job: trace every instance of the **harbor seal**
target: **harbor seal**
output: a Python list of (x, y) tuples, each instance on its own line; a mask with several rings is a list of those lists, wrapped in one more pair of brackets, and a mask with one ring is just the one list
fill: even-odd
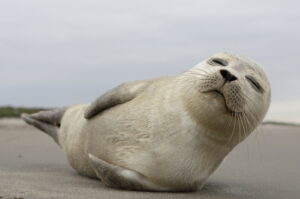
[(271, 94), (270, 85), (266, 76), (262, 69), (252, 61), (241, 56), (229, 53), (218, 53), (179, 75), (125, 83), (105, 93), (90, 104), (82, 104), (36, 113), (31, 115), (23, 114), (22, 118), (29, 124), (34, 126), (50, 135), (60, 146), (66, 155), (71, 166), (82, 175), (100, 179), (105, 185), (116, 188), (132, 190), (163, 191), (194, 191), (200, 189), (211, 174), (218, 167), (229, 152), (255, 129), (263, 119), (269, 107)]

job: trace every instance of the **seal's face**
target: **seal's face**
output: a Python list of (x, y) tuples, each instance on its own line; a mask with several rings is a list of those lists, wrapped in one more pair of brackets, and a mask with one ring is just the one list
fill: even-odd
[[(198, 116), (202, 118), (205, 115), (209, 120), (213, 120), (212, 126), (222, 127), (224, 130), (227, 126), (230, 131), (233, 131), (233, 125), (241, 126), (237, 128), (243, 128), (245, 133), (250, 133), (261, 121), (267, 112), (270, 102), (270, 85), (266, 76), (262, 69), (252, 61), (246, 58), (236, 55), (228, 53), (218, 53), (200, 63), (186, 73), (196, 81), (197, 89), (200, 94), (199, 96), (200, 100), (205, 102), (206, 106), (205, 108), (201, 108), (202, 115)], [(206, 124), (211, 122), (204, 121)]]

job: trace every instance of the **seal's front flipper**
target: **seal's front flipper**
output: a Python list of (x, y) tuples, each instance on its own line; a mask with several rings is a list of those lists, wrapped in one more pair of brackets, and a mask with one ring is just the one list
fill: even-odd
[(63, 115), (67, 108), (58, 108), (60, 109), (55, 109), (47, 111), (43, 111), (29, 115), (30, 114), (22, 114), (22, 118), (26, 123), (35, 127), (49, 135), (58, 143), (58, 137), (57, 135), (61, 120), (63, 116)]
[(116, 165), (113, 165), (94, 156), (90, 154), (89, 155), (89, 160), (92, 167), (96, 173), (97, 177), (107, 186), (121, 189), (133, 190), (137, 190), (160, 191), (167, 191), (170, 189), (155, 184), (151, 182), (143, 175), (135, 171), (123, 168)]
[(133, 99), (142, 91), (143, 91), (146, 86), (148, 86), (151, 81), (134, 81), (136, 82), (132, 82), (124, 83), (119, 86), (108, 91), (102, 95), (89, 105), (86, 110), (85, 113), (84, 118), (89, 119), (101, 112), (116, 105), (124, 103), (129, 101)]

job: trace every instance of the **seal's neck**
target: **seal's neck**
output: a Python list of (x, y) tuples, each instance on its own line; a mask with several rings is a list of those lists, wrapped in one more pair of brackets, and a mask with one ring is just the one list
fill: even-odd
[(195, 81), (192, 76), (188, 81), (184, 81), (184, 84), (181, 84), (181, 98), (188, 115), (199, 125), (200, 129), (204, 129), (203, 133), (206, 137), (214, 142), (225, 146), (230, 148), (234, 146), (243, 140), (255, 129), (252, 127), (257, 125), (249, 125), (256, 123), (254, 121), (250, 122), (245, 120), (244, 115), (240, 114), (233, 114), (227, 113), (225, 109), (222, 104), (220, 106), (219, 102), (204, 94), (199, 91), (195, 85)]

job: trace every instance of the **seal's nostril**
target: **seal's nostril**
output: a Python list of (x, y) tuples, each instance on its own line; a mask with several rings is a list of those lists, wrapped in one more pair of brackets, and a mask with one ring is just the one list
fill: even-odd
[(226, 78), (229, 73), (227, 70), (220, 70), (220, 72), (223, 78)]
[(225, 81), (229, 81), (230, 82), (238, 79), (228, 71), (223, 69), (221, 70), (220, 71), (220, 72), (222, 76), (225, 80)]

